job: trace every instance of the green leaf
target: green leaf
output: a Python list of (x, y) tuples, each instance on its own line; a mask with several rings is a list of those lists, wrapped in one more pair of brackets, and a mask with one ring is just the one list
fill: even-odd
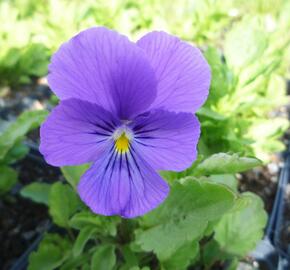
[(35, 202), (40, 203), (42, 203), (48, 205), (49, 193), (50, 193), (51, 185), (46, 183), (39, 183), (35, 182), (28, 185), (27, 185), (21, 189), (20, 194), (24, 197), (30, 199)]
[(4, 64), (5, 64), (6, 67), (11, 67), (15, 66), (21, 57), (21, 51), (17, 48), (10, 48), (6, 54), (4, 59), (1, 60), (6, 63), (1, 63)]
[(17, 118), (17, 120), (7, 127), (5, 131), (0, 135), (0, 159), (3, 159), (7, 153), (15, 144), (16, 143), (23, 138), (25, 134), (31, 130), (37, 127), (43, 122), (47, 115), (47, 111), (26, 111)]
[(247, 136), (248, 136), (258, 142), (262, 140), (267, 140), (274, 137), (274, 138), (281, 137), (284, 133), (289, 127), (289, 123), (288, 119), (283, 118), (279, 117), (274, 118), (276, 119), (261, 119), (261, 118), (256, 120), (254, 125), (250, 128), (247, 134)]
[(130, 245), (126, 245), (121, 247), (121, 251), (124, 258), (125, 262), (120, 269), (121, 270), (129, 270), (135, 267), (139, 264), (138, 259), (136, 252), (132, 251), (132, 248), (131, 250)]
[(216, 183), (224, 184), (225, 185), (232, 189), (232, 190), (237, 191), (238, 186), (238, 182), (236, 177), (234, 176), (236, 175), (228, 174), (222, 174), (218, 175), (211, 175), (207, 178), (210, 180)]
[[(72, 256), (68, 256), (70, 257), (64, 262), (60, 268), (60, 270), (66, 270), (77, 269), (81, 268), (83, 270), (88, 268), (85, 268), (85, 264), (86, 266), (90, 260), (91, 256), (92, 255), (88, 252), (87, 252), (85, 253), (84, 253), (80, 256), (76, 257)], [(88, 269), (90, 269), (89, 267)]]
[(18, 176), (17, 172), (13, 169), (7, 166), (3, 165), (1, 165), (0, 168), (0, 195), (1, 195), (10, 191), (17, 182)]
[(47, 234), (41, 242), (37, 250), (31, 253), (29, 257), (29, 263), (28, 270), (52, 270), (56, 269), (69, 257), (71, 246), (67, 239), (63, 238), (56, 234)]
[(214, 263), (218, 261), (218, 262), (223, 261), (229, 258), (230, 256), (223, 251), (220, 247), (218, 243), (213, 239), (207, 243), (206, 244), (203, 248), (202, 257), (203, 264), (206, 266), (206, 269), (211, 269), (211, 267)]
[(89, 226), (82, 228), (78, 235), (78, 236), (74, 244), (73, 249), (73, 255), (76, 257), (80, 255), (83, 251), (84, 248), (86, 244), (91, 238), (94, 234), (96, 232), (96, 228)]
[(16, 142), (14, 146), (8, 151), (4, 158), (5, 165), (6, 164), (10, 164), (14, 163), (19, 160), (25, 157), (29, 151), (29, 150), (28, 146), (24, 145), (23, 142), (19, 141), (21, 142)]
[(255, 158), (251, 157), (241, 157), (237, 154), (232, 154), (232, 155), (224, 153), (219, 153), (213, 155), (206, 159), (197, 166), (194, 172), (194, 175), (201, 175), (224, 174), (232, 174), (245, 171), (262, 165), (261, 161)]
[(223, 216), (219, 223), (217, 225), (215, 229), (215, 233), (214, 238), (219, 244), (222, 250), (228, 253), (237, 256), (245, 256), (250, 250), (254, 249), (259, 240), (263, 237), (264, 232), (263, 230), (266, 225), (267, 219), (267, 215), (263, 207), (263, 203), (261, 199), (256, 195), (252, 193), (245, 193), (241, 196), (250, 201), (250, 203), (247, 203), (244, 207), (240, 207), (237, 211), (233, 211)]
[(184, 245), (202, 237), (208, 222), (219, 218), (230, 209), (234, 205), (235, 196), (233, 192), (225, 186), (206, 181), (199, 181), (188, 178), (178, 182), (176, 181), (172, 186), (170, 195), (162, 205), (145, 216), (140, 220), (141, 224), (141, 228), (135, 232), (136, 236), (135, 242), (145, 251), (153, 251), (158, 257), (162, 261), (168, 260), (175, 252)]
[(200, 116), (206, 117), (217, 121), (222, 121), (226, 119), (226, 117), (222, 115), (217, 112), (211, 110), (211, 109), (204, 107), (200, 108), (197, 112), (197, 115)]
[(76, 187), (81, 177), (89, 167), (89, 164), (82, 164), (84, 165), (76, 166), (66, 166), (61, 168), (61, 170), (65, 178), (71, 185), (75, 190), (76, 188)]
[(267, 39), (267, 35), (259, 28), (258, 23), (256, 18), (250, 19), (246, 18), (246, 19), (239, 23), (238, 23), (227, 33), (224, 47), (224, 51), (227, 63), (231, 66), (235, 68), (239, 68), (247, 65), (259, 59), (263, 54), (268, 44)]
[(120, 222), (121, 221), (120, 217), (116, 216), (106, 217), (92, 213), (91, 211), (81, 211), (72, 216), (69, 223), (71, 227), (81, 230), (83, 227), (88, 226), (96, 228), (97, 232), (101, 233), (103, 235), (107, 235), (116, 236), (117, 232), (117, 226)]
[(81, 204), (81, 203), (78, 197), (71, 187), (68, 185), (63, 184), (58, 182), (53, 184), (49, 195), (49, 212), (53, 219), (54, 223), (62, 227), (69, 227), (69, 220), (72, 215), (77, 211)]
[(175, 269), (182, 270), (186, 270), (188, 266), (189, 266), (191, 262), (198, 254), (199, 250), (199, 246), (198, 242), (194, 242), (192, 243), (187, 243), (180, 248), (167, 260), (163, 262), (162, 263), (163, 269), (170, 270), (177, 270)]
[(112, 270), (114, 267), (116, 263), (115, 247), (112, 245), (104, 245), (97, 247), (97, 248), (92, 257), (91, 265), (91, 269), (94, 270)]
[[(228, 68), (222, 59), (221, 53), (216, 48), (210, 47), (203, 53), (209, 64), (211, 69), (211, 73), (212, 77), (211, 82), (209, 94), (206, 104), (215, 104), (222, 97), (229, 93), (229, 88), (232, 82), (232, 75), (228, 69)], [(213, 119), (224, 120), (225, 117), (216, 113), (217, 117), (216, 115), (210, 111), (206, 111), (207, 107), (203, 107), (198, 111), (198, 115), (204, 115)]]

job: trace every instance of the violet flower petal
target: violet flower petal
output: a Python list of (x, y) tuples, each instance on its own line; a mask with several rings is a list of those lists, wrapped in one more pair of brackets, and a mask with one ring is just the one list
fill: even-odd
[(128, 38), (104, 27), (95, 27), (83, 31), (61, 46), (59, 50), (53, 55), (49, 69), (48, 81), (50, 86), (56, 95), (61, 99), (76, 98), (88, 101), (99, 105), (123, 119), (127, 119), (144, 111), (154, 100), (156, 96), (156, 81), (154, 71), (149, 63), (145, 52), (134, 43), (129, 41)]
[(164, 32), (152, 32), (147, 34), (138, 41), (137, 44), (146, 51), (147, 54), (155, 73), (158, 82), (157, 91), (157, 96), (150, 108), (161, 108), (178, 112), (195, 112), (200, 108), (207, 98), (210, 82), (211, 75), (209, 66), (199, 49), (175, 37)]
[(90, 169), (83, 175), (78, 186), (78, 191), (81, 198), (90, 208), (94, 213), (101, 214), (106, 216), (117, 215), (127, 218), (131, 218), (142, 215), (153, 209), (163, 202), (168, 195), (169, 189), (167, 184), (138, 153), (132, 147), (128, 153), (120, 156), (115, 150), (113, 144), (111, 148), (104, 156), (94, 163)]

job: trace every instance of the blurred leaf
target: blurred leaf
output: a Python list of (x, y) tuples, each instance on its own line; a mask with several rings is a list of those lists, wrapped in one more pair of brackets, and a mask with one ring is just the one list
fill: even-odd
[(279, 117), (272, 119), (261, 119), (261, 118), (256, 120), (254, 125), (250, 128), (247, 134), (247, 136), (248, 136), (252, 138), (256, 141), (258, 142), (272, 137), (281, 137), (285, 131), (286, 131), (289, 126), (289, 122), (288, 119), (282, 118), (277, 118)]
[(198, 116), (202, 116), (210, 118), (214, 120), (221, 121), (225, 120), (226, 118), (226, 117), (205, 107), (203, 107), (199, 109), (197, 113)]
[(198, 242), (194, 242), (192, 243), (187, 243), (180, 248), (167, 260), (162, 263), (163, 269), (170, 270), (177, 270), (175, 269), (182, 270), (186, 270), (190, 264), (193, 259), (198, 255), (199, 250), (199, 246)]
[(222, 250), (218, 243), (218, 242), (213, 239), (212, 239), (204, 246), (202, 254), (202, 260), (207, 269), (210, 269), (211, 267), (216, 261), (219, 262), (223, 261), (229, 258), (229, 255)]
[(216, 183), (224, 184), (225, 185), (231, 188), (232, 190), (237, 191), (238, 187), (238, 183), (237, 179), (234, 175), (230, 174), (222, 174), (218, 175), (211, 175), (207, 178), (210, 178), (208, 179)]
[(48, 51), (46, 47), (42, 44), (33, 43), (26, 47), (24, 51), (22, 52), (22, 56), (19, 62), (19, 68), (25, 72), (29, 75), (32, 75), (40, 77), (45, 75), (47, 73), (48, 61)]
[(137, 267), (138, 269), (140, 268), (136, 266), (139, 264), (137, 254), (132, 250), (131, 249), (129, 245), (122, 246), (122, 249), (121, 249), (123, 257), (124, 257), (125, 262), (120, 269), (121, 270), (130, 270)]
[(38, 203), (42, 203), (46, 205), (48, 205), (49, 195), (51, 189), (51, 185), (46, 183), (40, 183), (36, 182), (27, 185), (21, 189), (20, 194), (25, 198), (31, 199), (33, 201)]
[(204, 181), (198, 181), (188, 178), (181, 181), (181, 183), (176, 181), (172, 186), (170, 195), (164, 203), (156, 209), (144, 216), (141, 220), (141, 229), (136, 231), (136, 244), (140, 246), (145, 251), (153, 251), (161, 261), (167, 260), (180, 248), (184, 245), (192, 241), (201, 237), (207, 225), (207, 222), (219, 218), (231, 208), (234, 203), (235, 196), (226, 186)]
[(61, 170), (65, 178), (75, 190), (76, 188), (76, 187), (81, 177), (89, 167), (91, 165), (87, 164), (82, 164), (84, 165), (76, 166), (66, 166), (61, 168)]
[(81, 268), (82, 270), (87, 269), (91, 270), (89, 269), (91, 268), (85, 268), (89, 261), (90, 261), (91, 255), (89, 252), (87, 252), (77, 257), (72, 256), (72, 254), (70, 254), (70, 255), (61, 266), (60, 269), (61, 270), (68, 270), (77, 269)]
[(9, 167), (4, 165), (0, 165), (0, 195), (1, 195), (10, 191), (17, 182), (18, 175), (16, 171), (13, 169)]
[(229, 213), (222, 217), (215, 229), (215, 233), (214, 238), (219, 244), (222, 250), (230, 254), (238, 256), (245, 256), (250, 250), (254, 249), (259, 240), (263, 237), (264, 231), (262, 230), (266, 227), (267, 217), (265, 210), (264, 212), (263, 204), (262, 200), (256, 195), (252, 193), (244, 193), (242, 196), (251, 201), (244, 207), (237, 211)]
[(91, 268), (91, 269), (96, 270), (113, 270), (116, 263), (115, 247), (112, 245), (100, 245), (102, 246), (98, 246), (92, 257)]
[(82, 211), (72, 216), (69, 223), (71, 227), (81, 230), (82, 228), (87, 226), (94, 227), (97, 231), (103, 235), (107, 235), (116, 236), (117, 230), (117, 225), (120, 223), (121, 219), (120, 217), (116, 216), (107, 217), (95, 214), (90, 211)]
[[(222, 97), (229, 94), (230, 87), (232, 83), (232, 77), (233, 77), (231, 73), (222, 59), (221, 53), (215, 48), (210, 47), (204, 52), (204, 56), (205, 56), (210, 66), (211, 70), (211, 76), (212, 74), (210, 90), (208, 98), (206, 104), (211, 103), (209, 104), (215, 103)], [(205, 107), (202, 107), (199, 111), (199, 113), (204, 112), (202, 113), (207, 113), (207, 116), (215, 117), (213, 112), (209, 114), (205, 111)], [(223, 120), (223, 116), (217, 113), (216, 120)]]
[(72, 215), (78, 210), (81, 204), (81, 203), (78, 197), (71, 187), (62, 183), (58, 182), (53, 184), (49, 195), (49, 212), (53, 219), (54, 223), (62, 227), (69, 227), (69, 220)]
[(58, 268), (69, 256), (71, 247), (69, 242), (67, 239), (63, 238), (56, 234), (46, 234), (44, 238), (41, 242), (37, 250), (32, 252), (29, 257), (29, 263), (28, 270), (53, 270)]
[(88, 241), (93, 235), (96, 232), (96, 228), (89, 226), (88, 226), (81, 229), (75, 242), (74, 243), (73, 250), (73, 254), (76, 258), (77, 257), (82, 253), (85, 246)]
[(43, 122), (46, 117), (48, 113), (47, 111), (26, 111), (19, 116), (16, 121), (11, 124), (0, 136), (0, 159), (3, 159), (10, 149), (31, 130), (37, 127)]
[(255, 158), (245, 157), (239, 157), (239, 155), (235, 154), (218, 153), (213, 155), (206, 159), (197, 166), (194, 172), (195, 175), (201, 175), (224, 174), (231, 174), (245, 171), (262, 165), (261, 161)]
[(19, 160), (25, 157), (29, 151), (29, 150), (28, 146), (27, 146), (20, 141), (21, 142), (16, 142), (14, 146), (8, 151), (4, 158), (4, 162), (7, 164), (11, 164), (14, 163)]
[(267, 46), (267, 36), (258, 26), (257, 18), (247, 18), (239, 23), (235, 24), (235, 26), (227, 33), (224, 47), (224, 51), (227, 63), (231, 66), (235, 68), (240, 68), (253, 62), (260, 58), (263, 54)]
[(5, 66), (6, 68), (11, 67), (13, 68), (17, 63), (20, 60), (21, 56), (21, 51), (17, 48), (9, 48), (5, 55), (1, 60), (1, 65)]

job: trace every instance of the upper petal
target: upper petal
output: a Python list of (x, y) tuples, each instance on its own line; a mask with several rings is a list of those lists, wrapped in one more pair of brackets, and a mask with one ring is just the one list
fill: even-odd
[(114, 130), (120, 123), (112, 114), (95, 104), (80, 100), (74, 99), (70, 99), (68, 100), (64, 100), (55, 108), (42, 125), (40, 131), (40, 137), (41, 141), (40, 146), (40, 151), (44, 156), (48, 163), (55, 166), (76, 165), (94, 161), (99, 158), (108, 147), (108, 146), (112, 141), (111, 137)]
[(134, 133), (134, 147), (141, 153), (143, 158), (156, 170), (167, 170), (180, 171), (184, 170), (190, 166), (196, 158), (197, 154), (197, 146), (200, 133), (200, 125), (196, 116), (190, 113), (178, 113), (161, 110), (157, 110), (138, 116), (132, 124), (132, 129)]
[(156, 78), (158, 83), (157, 88), (157, 96), (150, 108), (157, 108), (159, 107), (173, 111), (196, 112), (200, 106), (204, 103), (208, 95), (211, 74), (209, 66), (199, 49), (188, 44), (175, 37), (164, 32), (151, 32), (140, 39), (136, 44), (145, 50), (150, 60), (151, 64), (154, 69)]
[(70, 40), (62, 45), (58, 51), (53, 55), (49, 69), (48, 81), (51, 88), (60, 99), (76, 98), (89, 101), (98, 104), (107, 110), (117, 114), (121, 119), (127, 119), (143, 111), (152, 103), (156, 96), (156, 81), (153, 69), (150, 64), (144, 51), (135, 44), (131, 42), (124, 36), (103, 27), (94, 27), (81, 32)]
[(153, 209), (163, 202), (167, 196), (169, 191), (169, 186), (132, 147), (129, 152), (125, 154), (118, 154), (112, 146), (107, 153), (95, 163), (92, 166), (82, 177), (78, 187), (78, 191), (82, 200), (90, 207), (93, 212), (108, 216), (115, 215), (119, 215), (126, 218), (131, 218), (142, 215)]

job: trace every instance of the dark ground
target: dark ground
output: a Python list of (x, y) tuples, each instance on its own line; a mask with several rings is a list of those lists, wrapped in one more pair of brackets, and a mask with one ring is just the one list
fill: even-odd
[(0, 270), (8, 270), (16, 259), (20, 257), (29, 247), (34, 240), (43, 232), (45, 231), (49, 223), (49, 216), (46, 205), (37, 204), (27, 199), (21, 197), (18, 192), (21, 188), (23, 186), (35, 181), (50, 183), (57, 181), (59, 179), (60, 173), (59, 169), (48, 166), (43, 163), (37, 162), (28, 155), (26, 158), (20, 161), (14, 166), (19, 173), (19, 182), (12, 191), (11, 193), (0, 199)]

